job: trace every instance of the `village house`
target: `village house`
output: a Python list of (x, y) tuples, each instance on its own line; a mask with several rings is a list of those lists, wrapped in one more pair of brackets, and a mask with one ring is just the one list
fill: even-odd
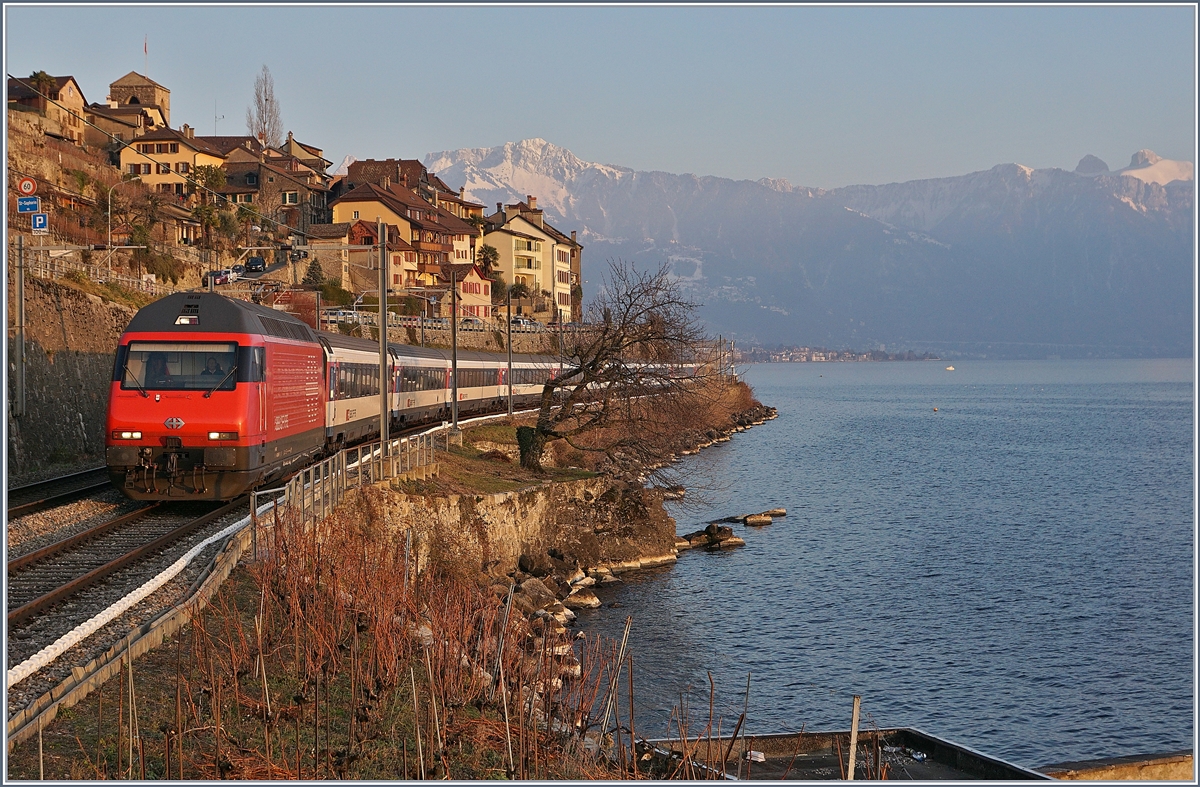
[(167, 127), (145, 133), (133, 143), (123, 148), (120, 155), (120, 170), (127, 176), (139, 176), (141, 181), (154, 191), (172, 195), (177, 202), (189, 203), (197, 190), (192, 181), (198, 166), (220, 167), (224, 162), (224, 157), (218, 149), (195, 137), (193, 128), (185, 124), (178, 130)]
[[(309, 246), (310, 256), (318, 259), (327, 278), (334, 278), (335, 272), (340, 277), (341, 287), (356, 294), (378, 290), (379, 253), (378, 248), (378, 227), (374, 221), (359, 221), (309, 225), (303, 241)], [(422, 286), (417, 279), (417, 269), (413, 247), (402, 239), (402, 230), (391, 223), (387, 228), (388, 280), (390, 293)], [(348, 246), (369, 246), (374, 248), (343, 248)]]
[[(463, 258), (457, 254), (460, 235), (470, 237), (475, 231), (474, 227), (453, 215), (430, 204), (409, 189), (393, 184), (385, 178), (383, 186), (368, 182), (362, 184), (335, 200), (332, 205), (334, 223), (381, 219), (400, 228), (401, 239), (412, 246), (412, 262), (416, 264), (417, 276), (428, 285), (433, 285), (438, 266)], [(467, 248), (470, 255), (470, 246), (467, 240)]]
[(351, 163), (341, 185), (339, 194), (347, 193), (364, 184), (373, 184), (389, 188), (399, 187), (411, 192), (421, 199), (460, 221), (445, 224), (458, 229), (452, 236), (448, 258), (452, 263), (474, 262), (481, 235), (479, 229), (484, 211), (484, 205), (465, 200), (462, 188), (456, 193), (433, 173), (429, 172), (419, 160), (391, 159), (380, 160), (367, 159)]
[[(198, 137), (222, 152), (225, 157), (226, 184), (217, 190), (225, 204), (233, 206), (254, 204), (253, 210), (267, 219), (294, 230), (305, 232), (310, 225), (329, 223), (328, 199), (330, 178), (324, 172), (330, 162), (321, 157), (319, 149), (296, 142), (289, 131), (287, 144), (281, 149), (265, 147), (251, 136)], [(284, 148), (305, 154), (303, 159), (284, 152)]]
[(499, 260), (495, 268), (506, 283), (523, 283), (533, 296), (533, 313), (551, 321), (577, 321), (579, 317), (573, 290), (578, 286), (579, 259), (582, 248), (575, 239), (574, 232), (570, 238), (544, 221), (543, 210), (538, 209), (536, 197), (529, 195), (525, 201), (510, 205), (497, 203), (497, 212), (485, 219), (483, 242), (497, 249)]
[(43, 86), (45, 90), (39, 91), (31, 78), (18, 79), (10, 78), (7, 84), (7, 100), (9, 109), (37, 112), (57, 126), (43, 127), (48, 136), (58, 136), (77, 143), (84, 143), (84, 119), (87, 102), (74, 76), (52, 77), (53, 84), (48, 83)]
[[(489, 320), (493, 317), (491, 290), (493, 284), (474, 263), (442, 265), (437, 272), (434, 287), (449, 292), (452, 284), (457, 291), (457, 318), (474, 317)], [(452, 306), (449, 297), (443, 297), (439, 310), (439, 316), (450, 316)]]

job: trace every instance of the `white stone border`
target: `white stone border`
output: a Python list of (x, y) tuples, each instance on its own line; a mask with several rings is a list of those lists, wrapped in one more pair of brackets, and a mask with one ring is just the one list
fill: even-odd
[[(196, 545), (165, 570), (130, 594), (117, 601), (105, 610), (77, 627), (24, 661), (8, 670), (6, 677), (7, 686), (9, 690), (23, 680), (51, 663), (68, 650), (96, 632), (157, 590), (177, 575), (208, 546), (238, 531), (250, 523), (252, 517), (246, 516)], [(260, 516), (274, 506), (274, 501), (262, 505), (257, 512)]]

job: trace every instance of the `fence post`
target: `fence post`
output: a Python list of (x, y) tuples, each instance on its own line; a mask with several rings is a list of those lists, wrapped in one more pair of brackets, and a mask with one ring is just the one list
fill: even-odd
[(252, 490), (251, 495), (250, 508), (253, 531), (252, 529), (253, 560), (257, 563), (258, 557), (257, 539), (258, 529), (257, 500), (258, 493)]

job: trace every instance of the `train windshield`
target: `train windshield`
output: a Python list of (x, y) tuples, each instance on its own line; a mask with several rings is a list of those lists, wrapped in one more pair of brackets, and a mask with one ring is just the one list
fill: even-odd
[(183, 342), (130, 342), (121, 377), (121, 389), (126, 390), (142, 389), (148, 391), (177, 390), (234, 390), (239, 375), (236, 369), (238, 344), (234, 343)]

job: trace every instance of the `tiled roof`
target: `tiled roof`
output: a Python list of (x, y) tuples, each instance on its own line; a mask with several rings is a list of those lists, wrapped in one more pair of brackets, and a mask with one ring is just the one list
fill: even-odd
[(344, 238), (349, 232), (351, 225), (350, 221), (341, 223), (327, 224), (310, 224), (305, 231), (306, 235), (311, 238), (326, 239)]
[(154, 141), (177, 141), (188, 145), (194, 149), (217, 157), (224, 158), (224, 154), (218, 149), (206, 142), (201, 138), (194, 137), (190, 138), (186, 136), (179, 130), (163, 127), (146, 133), (136, 139), (133, 144)]
[(217, 149), (221, 151), (223, 155), (227, 155), (235, 149), (244, 146), (246, 142), (251, 143), (250, 148), (252, 152), (257, 153), (261, 151), (262, 145), (254, 137), (247, 135), (240, 136), (198, 136), (194, 139), (202, 140)]
[[(145, 76), (134, 71), (132, 71), (111, 83), (109, 86), (133, 83), (136, 84), (150, 84), (162, 89), (169, 93), (169, 89)], [(136, 78), (131, 80), (131, 77)]]
[[(33, 85), (32, 78), (9, 78), (7, 85), (7, 99), (11, 100), (36, 97), (38, 94)], [(54, 76), (55, 84), (54, 92), (60, 91), (67, 85), (68, 81), (74, 81), (77, 87), (79, 82), (72, 76)], [(87, 103), (80, 88), (79, 94), (85, 105)]]

